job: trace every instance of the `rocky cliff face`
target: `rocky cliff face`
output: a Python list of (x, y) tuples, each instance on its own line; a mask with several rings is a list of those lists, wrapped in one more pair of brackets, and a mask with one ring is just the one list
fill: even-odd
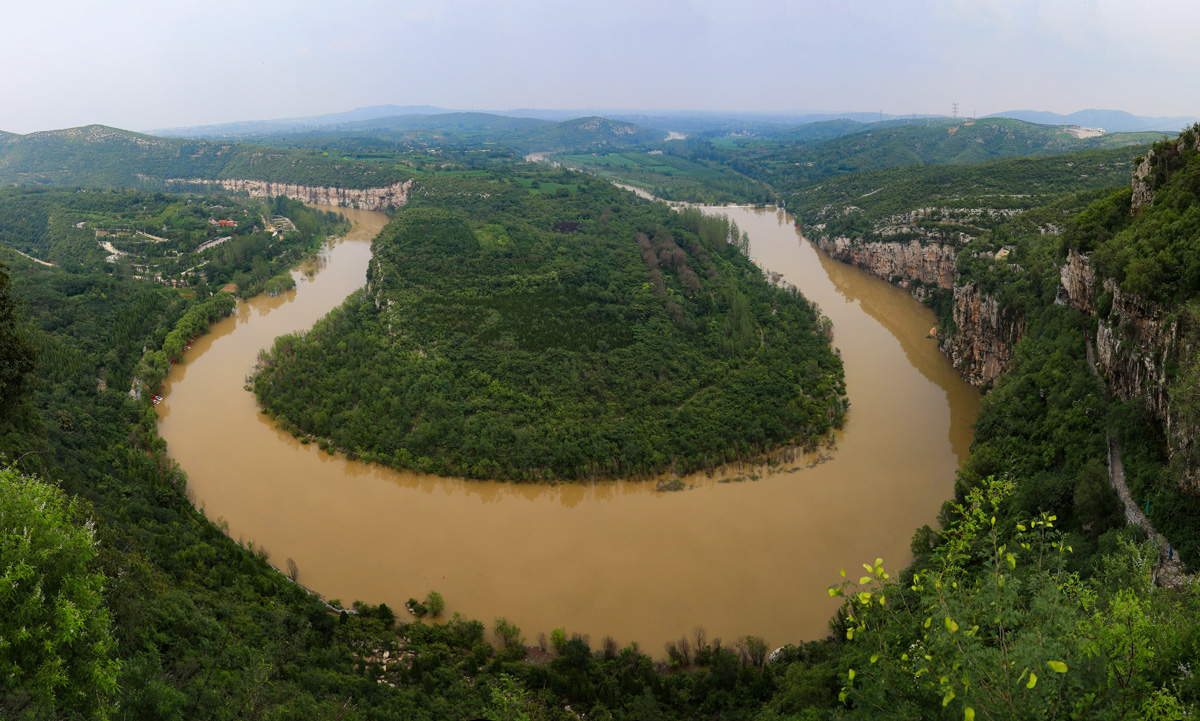
[[(1139, 295), (1121, 290), (1114, 279), (1108, 278), (1102, 282), (1102, 289), (1113, 298), (1107, 318), (1099, 318), (1096, 337), (1097, 365), (1103, 370), (1112, 395), (1123, 401), (1138, 399), (1162, 422), (1172, 453), (1191, 447), (1198, 435), (1196, 428), (1186, 427), (1174, 414), (1169, 399), (1168, 365), (1182, 350), (1180, 320), (1159, 304), (1147, 300)], [(1095, 276), (1087, 254), (1071, 253), (1061, 271), (1062, 283), (1070, 295), (1069, 304), (1084, 312), (1095, 314)], [(1189, 482), (1195, 485), (1197, 480), (1195, 468), (1186, 473)]]
[(1024, 317), (1001, 307), (997, 299), (980, 291), (973, 283), (954, 287), (953, 318), (956, 332), (943, 339), (940, 347), (967, 381), (977, 386), (993, 384), (1011, 361), (1013, 348), (1025, 331)]
[(1148, 407), (1171, 427), (1168, 404), (1166, 364), (1176, 347), (1179, 336), (1179, 324), (1177, 319), (1169, 318), (1162, 307), (1135, 294), (1122, 291), (1113, 279), (1105, 279), (1103, 289), (1113, 295), (1112, 308), (1108, 317), (1099, 321), (1097, 333), (1097, 363), (1105, 371), (1113, 394), (1123, 400), (1143, 397)]
[(1090, 264), (1091, 254), (1081, 254), (1072, 249), (1068, 254), (1067, 262), (1060, 268), (1060, 280), (1067, 293), (1069, 306), (1088, 314), (1095, 314), (1095, 273)]
[(1135, 212), (1143, 206), (1153, 201), (1153, 189), (1150, 183), (1149, 178), (1154, 165), (1154, 151), (1150, 151), (1142, 160), (1136, 168), (1132, 178), (1132, 195), (1131, 206)]
[(1200, 149), (1200, 132), (1194, 127), (1183, 131), (1175, 142), (1157, 146), (1159, 149), (1149, 151), (1136, 168), (1132, 178), (1132, 196), (1131, 203), (1133, 212), (1137, 213), (1141, 207), (1152, 202), (1155, 188), (1168, 181), (1179, 165), (1178, 161), (1185, 151)]
[(377, 188), (351, 189), (331, 187), (317, 187), (257, 180), (240, 179), (207, 180), (199, 179), (171, 179), (166, 182), (193, 184), (218, 185), (229, 191), (245, 191), (252, 197), (275, 197), (281, 195), (310, 204), (357, 208), (367, 210), (381, 210), (400, 206), (406, 203), (413, 184), (411, 180)]
[[(953, 308), (954, 332), (942, 341), (941, 348), (952, 360), (964, 379), (975, 385), (992, 384), (1009, 365), (1014, 345), (1025, 331), (1024, 319), (1002, 309), (996, 299), (981, 292), (972, 284), (958, 286), (957, 258), (958, 250), (954, 245), (889, 242), (863, 242), (844, 237), (818, 239), (816, 244), (836, 259), (866, 270), (870, 274), (909, 289), (919, 300), (925, 300), (929, 286), (953, 291)], [(913, 288), (916, 280), (922, 285)]]
[(957, 277), (956, 259), (958, 251), (953, 246), (941, 244), (922, 245), (915, 240), (908, 243), (894, 242), (870, 242), (864, 243), (842, 236), (834, 238), (817, 240), (817, 245), (837, 259), (865, 270), (875, 276), (907, 288), (914, 281), (947, 289), (953, 288)]

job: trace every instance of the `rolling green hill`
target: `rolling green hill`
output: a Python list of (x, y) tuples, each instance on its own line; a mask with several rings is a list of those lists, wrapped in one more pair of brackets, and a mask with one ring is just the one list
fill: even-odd
[(1102, 149), (1148, 144), (1160, 138), (1158, 133), (1114, 133), (1091, 138), (1078, 138), (1067, 129), (1002, 118), (989, 118), (978, 120), (927, 119), (923, 124), (883, 124), (891, 127), (868, 127), (861, 131), (818, 142), (784, 146), (772, 141), (750, 144), (730, 162), (740, 172), (770, 184), (780, 191), (795, 188), (832, 176), (903, 165), (965, 165), (1008, 157), (1043, 156), (1092, 149)]
[(251, 139), (256, 142), (286, 147), (324, 143), (364, 142), (368, 140), (391, 143), (398, 149), (406, 151), (423, 150), (429, 146), (478, 146), (484, 144), (500, 144), (521, 152), (589, 152), (646, 147), (661, 140), (666, 133), (627, 122), (598, 117), (585, 117), (559, 122), (501, 116), (483, 113), (447, 113), (435, 115), (407, 115), (346, 124), (299, 133), (284, 133), (258, 136)]
[(396, 164), (366, 163), (326, 157), (313, 152), (228, 143), (155, 137), (99, 125), (0, 137), (0, 183), (30, 185), (117, 186), (159, 190), (169, 178), (206, 179), (242, 178), (321, 186), (352, 188), (379, 187), (407, 179), (412, 175)]

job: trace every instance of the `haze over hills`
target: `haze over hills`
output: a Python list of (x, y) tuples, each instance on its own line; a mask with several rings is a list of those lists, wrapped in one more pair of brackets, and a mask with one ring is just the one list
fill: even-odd
[(301, 132), (321, 127), (394, 116), (449, 113), (453, 110), (425, 105), (378, 105), (356, 108), (349, 111), (331, 113), (313, 116), (275, 119), (238, 121), (227, 123), (146, 130), (146, 134), (189, 138), (238, 137), (285, 132)]
[(1023, 110), (1009, 111), (993, 114), (985, 117), (1005, 117), (1046, 125), (1075, 125), (1092, 128), (1101, 128), (1109, 132), (1132, 132), (1155, 131), (1174, 133), (1199, 121), (1200, 117), (1194, 116), (1159, 117), (1137, 116), (1125, 111), (1088, 109), (1079, 111), (1066, 115), (1044, 111)]
[[(357, 108), (347, 111), (302, 117), (241, 121), (218, 124), (152, 129), (145, 132), (150, 135), (214, 139), (366, 129), (396, 129), (433, 128), (459, 117), (521, 119), (532, 125), (539, 121), (549, 123), (599, 116), (631, 123), (647, 128), (684, 133), (715, 132), (772, 134), (789, 128), (827, 121), (850, 121), (866, 125), (891, 121), (897, 123), (932, 118), (952, 118), (943, 114), (893, 114), (876, 111), (807, 112), (663, 111), (627, 109), (564, 109), (464, 110), (425, 105), (382, 104)], [(1043, 125), (1074, 125), (1103, 129), (1108, 132), (1135, 132), (1150, 131), (1174, 133), (1200, 120), (1200, 116), (1151, 117), (1135, 115), (1126, 111), (1087, 109), (1064, 115), (1047, 111), (1023, 110), (1006, 111), (983, 116), (1010, 118)], [(504, 125), (494, 120), (488, 129), (499, 129)]]

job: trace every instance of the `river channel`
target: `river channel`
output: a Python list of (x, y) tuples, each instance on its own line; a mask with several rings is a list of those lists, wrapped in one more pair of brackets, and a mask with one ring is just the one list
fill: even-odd
[(893, 570), (907, 562), (913, 529), (934, 521), (942, 502), (952, 495), (954, 472), (967, 455), (979, 394), (959, 378), (927, 333), (936, 322), (932, 313), (896, 287), (831, 259), (802, 238), (782, 210), (719, 208), (749, 233), (756, 262), (797, 286), (832, 319), (845, 366), (852, 411), (830, 460), (741, 482), (719, 483), (720, 477), (751, 476), (751, 468), (686, 479), (693, 490), (657, 493), (653, 483), (616, 481), (596, 484), (523, 485), (442, 478), (396, 471), (332, 456), (275, 428), (243, 386), (259, 351), (282, 333), (307, 328), (364, 283), (371, 239), (388, 219), (381, 213), (339, 209), (357, 224), (347, 238), (331, 242), (293, 292), (251, 299), (196, 342), (166, 381), (158, 429), (188, 476), (195, 502), (211, 519), (227, 521), (230, 536), (264, 547), (277, 568), (294, 559), (300, 582), (330, 600), (384, 602), (400, 611), (406, 599), (440, 591), (448, 610), (490, 623), (501, 615), (520, 626), (529, 642), (559, 626), (591, 636), (594, 646), (605, 634), (661, 657), (664, 643), (703, 625), (710, 639), (760, 635), (772, 646), (824, 636), (836, 603), (825, 590), (840, 580), (839, 571), (881, 558)]

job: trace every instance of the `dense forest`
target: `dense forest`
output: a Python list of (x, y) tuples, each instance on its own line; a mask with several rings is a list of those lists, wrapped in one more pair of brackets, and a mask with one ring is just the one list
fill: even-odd
[(746, 257), (744, 239), (734, 223), (693, 210), (677, 213), (571, 172), (541, 172), (527, 189), (521, 177), (427, 185), (374, 242), (368, 287), (307, 333), (279, 338), (254, 379), (254, 390), (269, 413), (325, 444), (387, 465), (480, 478), (569, 479), (692, 472), (792, 445), (813, 448), (830, 429), (840, 426), (846, 410), (840, 361), (821, 330), (819, 312), (795, 291), (771, 285)]
[[(340, 718), (643, 719), (991, 718), (1182, 719), (1195, 715), (1200, 695), (1192, 663), (1200, 654), (1200, 599), (1190, 578), (1161, 577), (1158, 543), (1126, 519), (1105, 467), (1110, 441), (1120, 444), (1133, 497), (1193, 569), (1200, 560), (1200, 521), (1189, 475), (1194, 462), (1146, 399), (1110, 400), (1084, 349), (1115, 310), (1114, 291), (1098, 286), (1091, 315), (1060, 302), (1060, 267), (1069, 252), (1083, 252), (1122, 292), (1140, 294), (1178, 328), (1180, 342), (1146, 362), (1167, 361), (1167, 399), (1176, 424), (1199, 418), (1195, 252), (1197, 199), (1195, 135), (1150, 148), (1149, 200), (1136, 208), (1127, 188), (1132, 153), (1113, 151), (954, 169), (919, 167), (851, 174), (828, 185), (879, 219), (928, 197), (981, 203), (990, 194), (1018, 196), (1021, 180), (1038, 191), (997, 209), (1020, 211), (973, 224), (959, 258), (959, 281), (984, 289), (1025, 318), (1012, 363), (983, 399), (971, 452), (935, 527), (917, 529), (905, 569), (870, 559), (829, 590), (846, 601), (826, 638), (770, 653), (761, 639), (708, 640), (701, 632), (668, 645), (666, 659), (555, 629), (536, 660), (528, 658), (525, 634), (502, 618), (401, 621), (390, 607), (360, 602), (332, 608), (276, 570), (264, 550), (239, 546), (188, 501), (187, 480), (156, 433), (154, 405), (127, 393), (136, 377), (153, 388), (154, 372), (181, 340), (201, 332), (233, 302), (197, 283), (184, 291), (118, 271), (93, 252), (95, 233), (82, 213), (135, 209), (157, 225), (171, 206), (185, 219), (196, 205), (216, 219), (224, 199), (88, 192), (112, 207), (88, 208), (58, 196), (7, 190), (0, 200), (0, 585), (0, 716), (18, 719)], [(272, 353), (302, 370), (304, 347), (326, 345), (328, 366), (308, 363), (313, 383), (343, 358), (344, 403), (414, 421), (425, 435), (445, 433), (451, 413), (475, 413), (482, 429), (501, 411), (566, 413), (586, 405), (546, 406), (527, 384), (615, 378), (629, 366), (588, 364), (598, 355), (642, 362), (669, 381), (655, 386), (711, 413), (747, 413), (776, 387), (760, 373), (745, 376), (726, 402), (686, 386), (713, 356), (730, 369), (796, 364), (786, 389), (822, 400), (813, 410), (837, 415), (839, 363), (822, 336), (810, 333), (802, 360), (771, 344), (790, 324), (811, 329), (819, 314), (790, 291), (768, 285), (745, 258), (742, 238), (727, 222), (692, 211), (674, 214), (572, 173), (530, 170), (515, 167), (429, 177), (378, 240), (368, 288), (303, 337), (284, 338)], [(322, 438), (341, 446), (334, 433), (367, 422), (354, 409)], [(569, 456), (563, 465), (582, 476), (599, 470)], [(1138, 340), (1131, 321), (1114, 329), (1130, 345)], [(561, 364), (521, 367), (535, 352)], [(390, 389), (389, 367), (411, 372)], [(778, 419), (806, 409), (773, 405)], [(83, 220), (89, 236), (63, 234)], [(406, 407), (426, 395), (442, 402)], [(472, 372), (447, 373), (452, 362)]]

